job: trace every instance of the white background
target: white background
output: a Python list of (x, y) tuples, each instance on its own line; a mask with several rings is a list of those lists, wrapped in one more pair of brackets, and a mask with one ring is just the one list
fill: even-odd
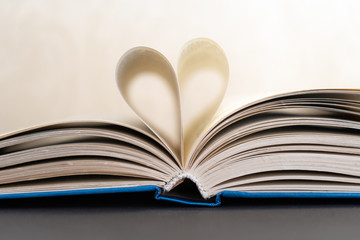
[(113, 118), (126, 115), (128, 111), (117, 90), (114, 78), (114, 71), (118, 58), (128, 49), (139, 45), (143, 45), (160, 50), (175, 66), (182, 44), (195, 37), (207, 37), (216, 41), (224, 50), (228, 57), (230, 68), (230, 82), (227, 97), (235, 96), (246, 97), (250, 95), (265, 96), (270, 94), (309, 88), (360, 88), (360, 1), (174, 1), (47, 1), (0, 1), (0, 119), (2, 131), (37, 124), (40, 120), (49, 122), (68, 117), (87, 118), (99, 116)]

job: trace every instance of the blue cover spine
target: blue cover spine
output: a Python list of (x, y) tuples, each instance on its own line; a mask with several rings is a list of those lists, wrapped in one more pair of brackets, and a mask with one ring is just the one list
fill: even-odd
[(152, 185), (146, 185), (148, 186), (143, 186), (111, 188), (84, 189), (70, 190), (65, 190), (42, 192), (14, 193), (4, 194), (0, 194), (0, 199), (30, 198), (43, 197), (68, 196), (75, 195), (103, 194), (114, 193), (141, 192), (155, 192), (155, 199), (169, 201), (184, 204), (198, 206), (212, 206), (212, 207), (221, 205), (221, 198), (292, 198), (360, 198), (360, 192), (349, 193), (331, 192), (248, 192), (226, 191), (218, 193), (214, 198), (214, 202), (199, 202), (186, 199), (165, 196), (161, 195), (162, 191), (160, 187)]

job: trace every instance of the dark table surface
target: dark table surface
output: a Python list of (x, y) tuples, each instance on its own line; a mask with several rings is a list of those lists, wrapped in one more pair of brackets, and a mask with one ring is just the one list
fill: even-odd
[(94, 196), (76, 196), (49, 198), (1, 200), (0, 217), (0, 239), (163, 239), (199, 239), (204, 238), (219, 239), (359, 239), (360, 233), (360, 200), (354, 199), (231, 199), (224, 200), (222, 207), (194, 207), (159, 201), (153, 199), (153, 193), (133, 193), (131, 194), (110, 194)]

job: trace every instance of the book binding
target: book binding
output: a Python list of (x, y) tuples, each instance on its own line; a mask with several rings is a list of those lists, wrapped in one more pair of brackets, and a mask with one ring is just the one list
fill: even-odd
[(299, 192), (249, 192), (227, 191), (220, 192), (210, 200), (206, 201), (194, 201), (194, 200), (177, 197), (163, 195), (163, 190), (157, 186), (150, 185), (146, 186), (125, 187), (117, 188), (107, 188), (87, 189), (65, 190), (41, 192), (16, 193), (6, 194), (0, 194), (0, 199), (9, 199), (30, 198), (45, 197), (68, 196), (82, 195), (99, 194), (124, 193), (135, 192), (155, 192), (154, 198), (158, 200), (168, 201), (183, 204), (197, 206), (206, 206), (213, 207), (221, 205), (222, 201), (222, 198), (360, 198), (360, 193), (354, 192), (355, 193), (349, 192)]

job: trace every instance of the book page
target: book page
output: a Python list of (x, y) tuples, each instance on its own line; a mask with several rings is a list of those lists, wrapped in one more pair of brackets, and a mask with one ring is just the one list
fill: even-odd
[(212, 40), (205, 38), (197, 38), (186, 43), (181, 52), (176, 74), (170, 62), (160, 53), (152, 48), (142, 47), (135, 47), (126, 52), (120, 59), (116, 69), (116, 78), (120, 92), (129, 105), (143, 121), (168, 147), (185, 167), (190, 152), (194, 146), (196, 141), (207, 126), (224, 97), (228, 81), (229, 72), (227, 59), (222, 49)]

